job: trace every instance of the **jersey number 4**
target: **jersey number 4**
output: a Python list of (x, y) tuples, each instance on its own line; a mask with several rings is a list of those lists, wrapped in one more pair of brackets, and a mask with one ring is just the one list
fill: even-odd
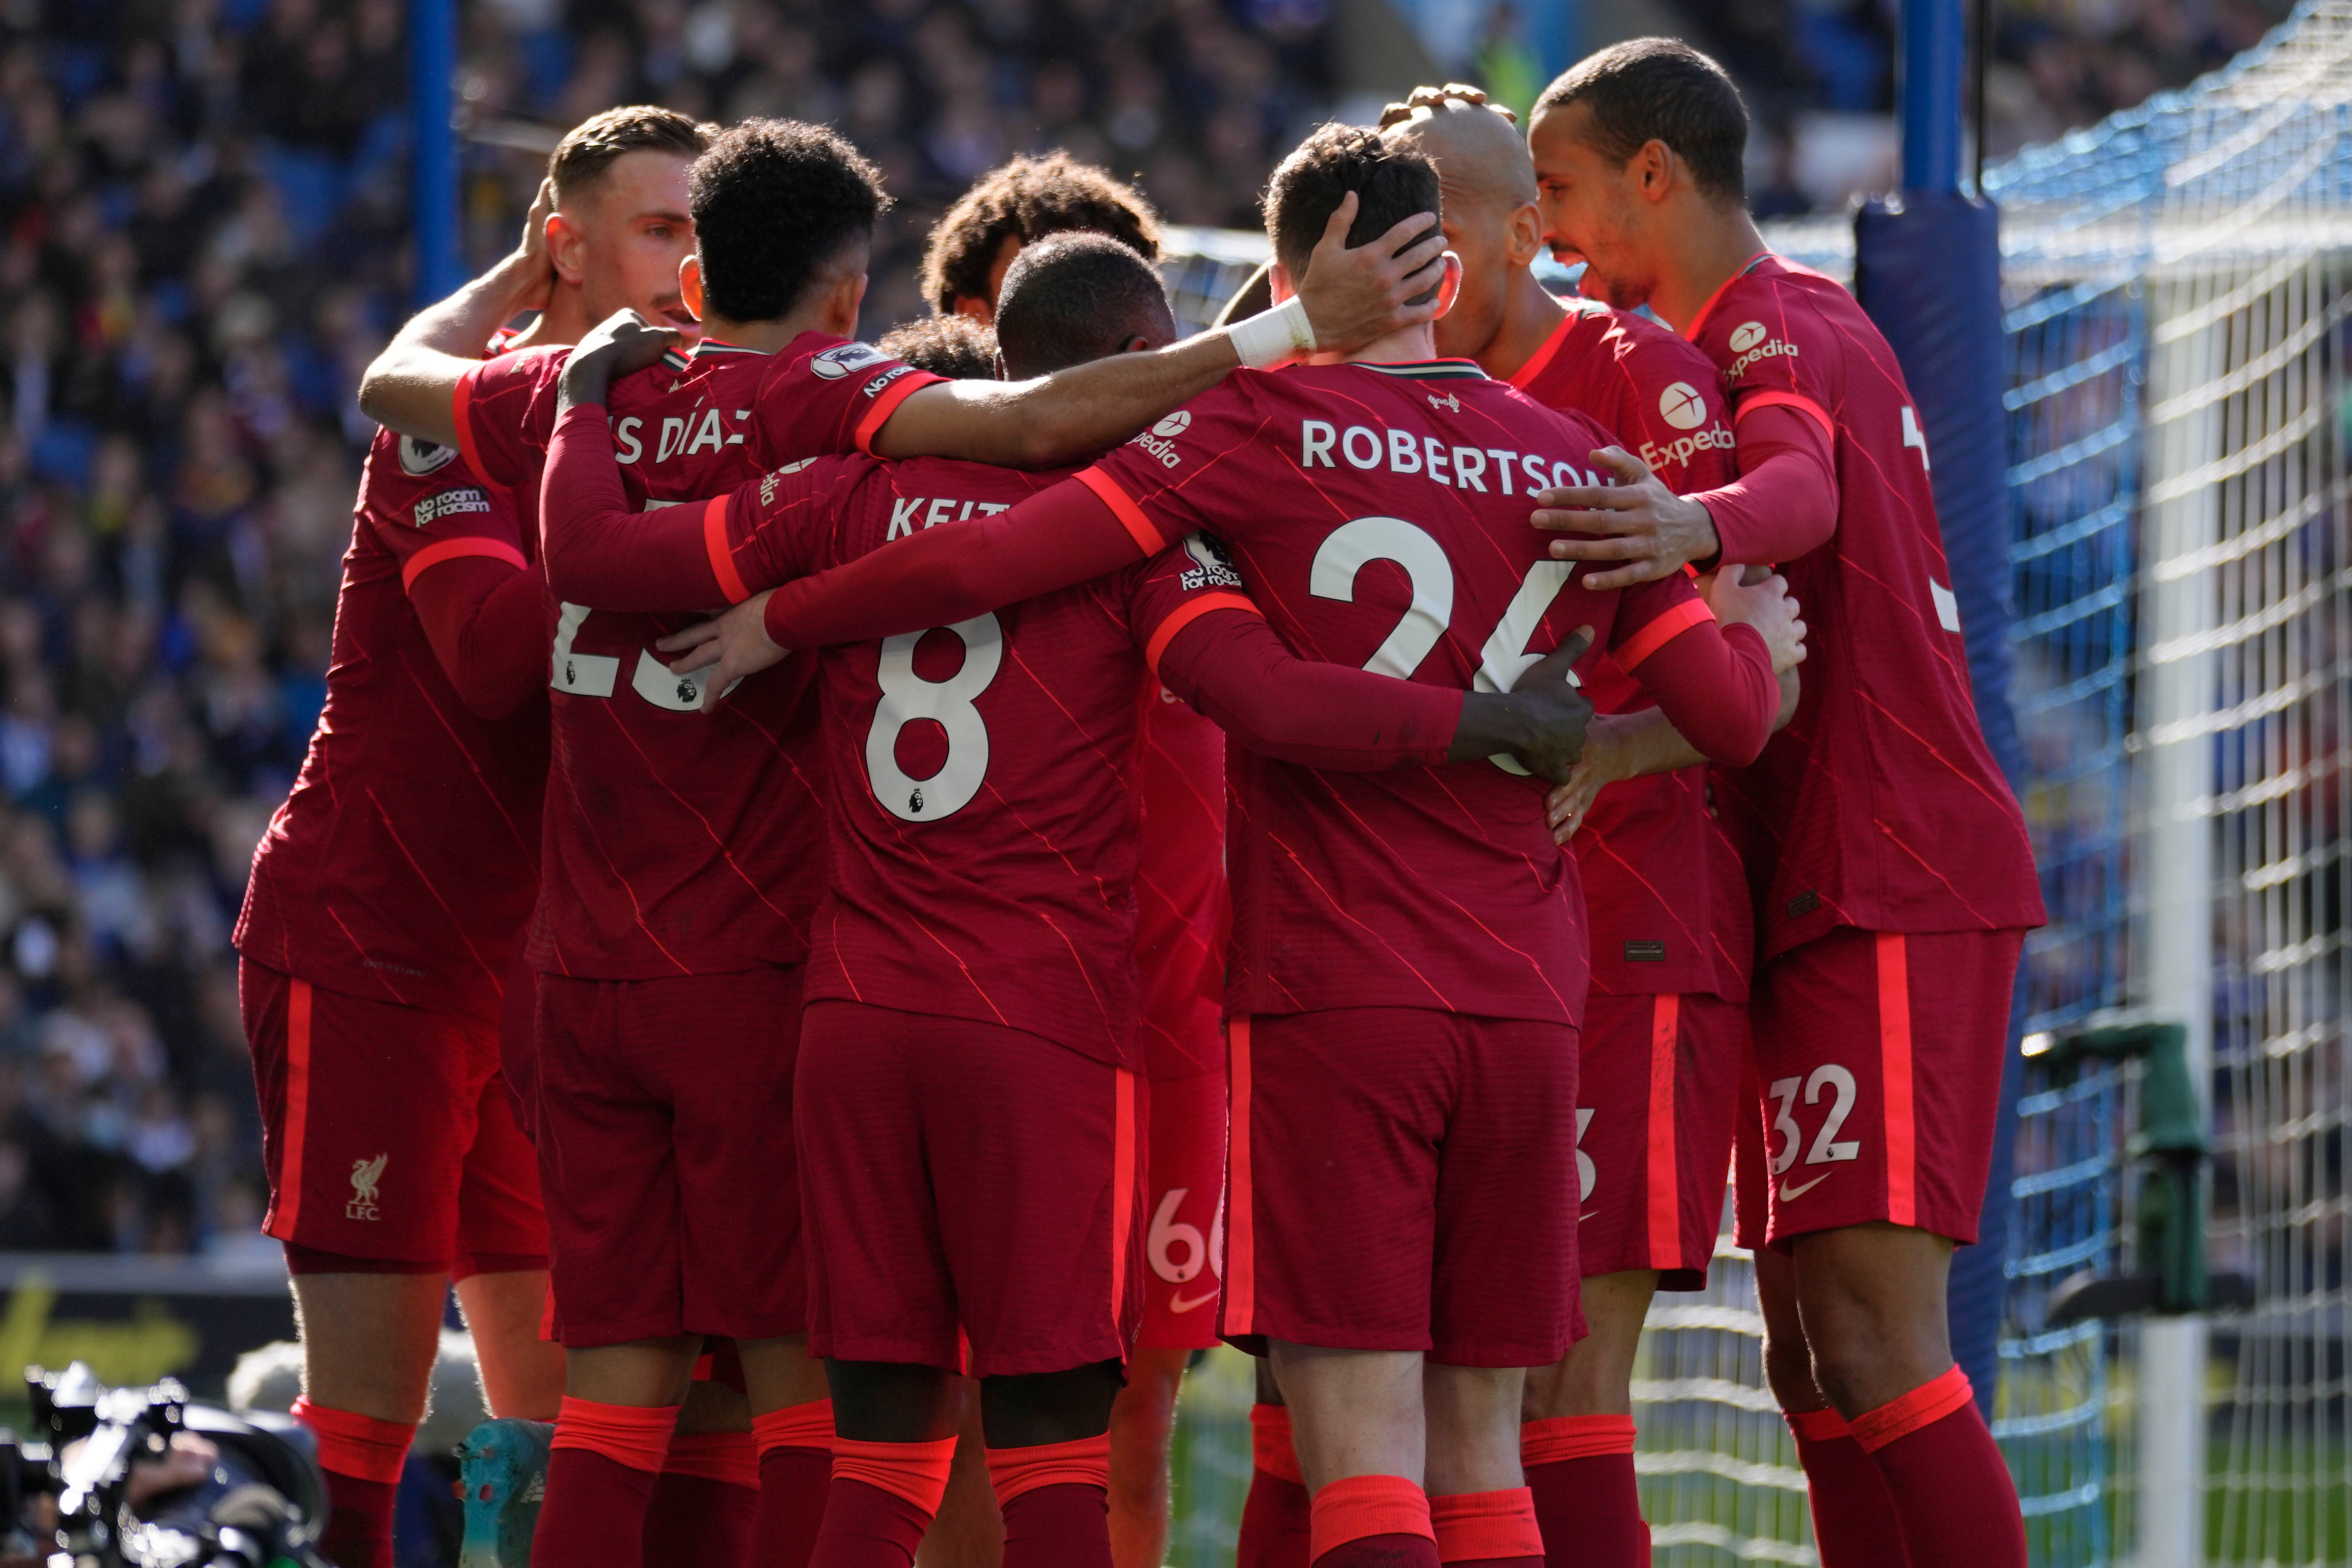
[[(866, 740), (865, 755), (872, 793), (884, 808), (908, 823), (935, 821), (956, 813), (977, 796), (990, 763), (990, 741), (984, 721), (974, 703), (994, 680), (1003, 661), (1003, 630), (995, 614), (989, 613), (940, 629), (959, 638), (964, 654), (959, 669), (945, 680), (930, 681), (915, 672), (915, 648), (928, 632), (898, 635), (883, 641), (877, 672), (880, 699)], [(924, 780), (912, 779), (898, 763), (897, 744), (907, 725), (919, 720), (932, 721), (945, 732), (948, 752), (939, 771)]]
[[(1403, 571), (1411, 584), (1412, 605), (1362, 668), (1400, 679), (1410, 679), (1448, 630), (1453, 614), (1455, 586), (1453, 565), (1441, 544), (1421, 527), (1401, 519), (1377, 515), (1355, 519), (1334, 531), (1319, 546), (1310, 567), (1310, 592), (1318, 597), (1352, 604), (1356, 579), (1365, 564), (1387, 560)], [(1473, 689), (1485, 692), (1506, 692), (1544, 655), (1524, 651), (1547, 610), (1571, 575), (1576, 563), (1541, 559), (1533, 563), (1500, 620), (1482, 647)], [(1524, 776), (1528, 771), (1507, 754), (1490, 759), (1505, 771)]]

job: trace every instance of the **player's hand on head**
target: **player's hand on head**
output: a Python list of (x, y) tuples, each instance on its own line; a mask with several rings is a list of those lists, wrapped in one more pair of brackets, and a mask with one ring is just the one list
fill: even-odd
[(1588, 626), (1579, 627), (1554, 650), (1525, 671), (1512, 688), (1511, 699), (1521, 710), (1529, 727), (1525, 740), (1511, 750), (1515, 758), (1535, 776), (1558, 784), (1565, 782), (1580, 753), (1595, 710), (1577, 681), (1572, 667), (1591, 647), (1595, 629)]
[(546, 225), (556, 205), (552, 178), (543, 178), (527, 215), (512, 262), (533, 280), (520, 300), (520, 309), (544, 310), (551, 296), (555, 275), (546, 239)]
[(1806, 627), (1799, 605), (1788, 590), (1787, 580), (1776, 573), (1767, 573), (1759, 582), (1745, 581), (1754, 569), (1740, 573), (1717, 572), (1706, 587), (1706, 598), (1719, 623), (1748, 625), (1761, 636), (1771, 656), (1776, 675), (1786, 672), (1804, 661)]
[(612, 381), (653, 363), (679, 342), (680, 334), (673, 329), (656, 326), (633, 310), (624, 308), (590, 331), (574, 348), (566, 363), (561, 381), (562, 399), (566, 405), (602, 401)]
[(1359, 207), (1358, 195), (1349, 192), (1333, 213), (1297, 288), (1319, 351), (1349, 352), (1402, 328), (1433, 320), (1439, 311), (1436, 294), (1418, 305), (1408, 302), (1438, 288), (1444, 276), (1446, 249), (1435, 214), (1412, 214), (1368, 245), (1349, 248), (1346, 239)]
[(703, 711), (712, 711), (736, 681), (781, 662), (789, 654), (768, 637), (763, 616), (772, 589), (751, 596), (717, 617), (661, 638), (656, 647), (673, 656), (669, 667), (673, 673), (683, 676), (707, 669), (700, 700)]
[(1615, 478), (1612, 484), (1549, 488), (1538, 493), (1531, 521), (1538, 530), (1576, 536), (1553, 541), (1549, 549), (1553, 558), (1592, 563), (1580, 578), (1584, 587), (1597, 591), (1623, 588), (1666, 576), (1688, 563), (1714, 557), (1720, 548), (1711, 516), (1702, 503), (1675, 495), (1636, 456), (1612, 446), (1591, 453), (1593, 462)]

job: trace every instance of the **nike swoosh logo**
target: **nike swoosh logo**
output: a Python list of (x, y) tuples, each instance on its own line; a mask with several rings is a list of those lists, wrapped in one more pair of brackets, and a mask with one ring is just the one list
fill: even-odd
[(1784, 1182), (1780, 1189), (1780, 1196), (1782, 1202), (1792, 1202), (1835, 1173), (1825, 1173), (1793, 1188)]
[(1173, 1313), (1184, 1313), (1218, 1299), (1218, 1290), (1213, 1289), (1201, 1296), (1188, 1300), (1179, 1296), (1171, 1300), (1169, 1310)]

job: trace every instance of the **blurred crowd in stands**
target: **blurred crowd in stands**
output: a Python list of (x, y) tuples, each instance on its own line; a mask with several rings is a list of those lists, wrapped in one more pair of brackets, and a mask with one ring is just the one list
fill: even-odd
[[(357, 375), (407, 306), (402, 0), (0, 0), (0, 1248), (262, 1254), (257, 1140), (228, 937), (254, 842), (293, 777), (320, 705), (336, 585), (366, 426), (352, 402)], [(482, 261), (507, 247), (559, 130), (610, 103), (650, 98), (718, 121), (770, 113), (835, 121), (877, 159), (900, 198), (876, 258), (866, 331), (919, 314), (912, 268), (924, 230), (969, 180), (1012, 153), (1059, 145), (1139, 180), (1171, 223), (1249, 226), (1270, 158), (1335, 101), (1330, 0), (467, 0), (462, 56), (468, 247)], [(2011, 0), (2000, 11), (1996, 142), (2012, 144), (2084, 121), (2213, 64), (2259, 36), (2274, 0)], [(1754, 87), (1768, 127), (1818, 110), (1883, 113), (1892, 101), (1890, 0), (1685, 0), (1691, 22)], [(1773, 211), (1804, 203), (1792, 182), (1768, 178), (1758, 192)]]

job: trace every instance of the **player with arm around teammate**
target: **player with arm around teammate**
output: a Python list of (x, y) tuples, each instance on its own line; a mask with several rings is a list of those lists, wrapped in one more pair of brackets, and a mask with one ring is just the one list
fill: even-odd
[[(1547, 497), (1545, 524), (1593, 537), (1558, 540), (1554, 553), (1659, 571), (1685, 555), (1778, 563), (1804, 603), (1813, 634), (1803, 708), (1755, 766), (1717, 776), (1753, 887), (1760, 947), (1751, 1011), (1772, 1168), (1743, 1128), (1740, 1232), (1757, 1249), (1769, 1375), (1799, 1438), (1825, 1561), (1836, 1567), (1884, 1562), (1896, 1541), (1914, 1565), (2023, 1562), (2023, 1534), (2010, 1476), (1949, 1353), (1944, 1289), (1951, 1246), (1975, 1239), (2021, 931), (2043, 920), (2022, 819), (1978, 728), (1916, 409), (1887, 343), (1843, 288), (1769, 253), (1739, 199), (1747, 112), (1721, 68), (1684, 44), (1649, 38), (1602, 50), (1552, 84), (1538, 102), (1529, 135), (1551, 244), (1589, 263), (1585, 289), (1626, 309), (1645, 302), (1724, 370), (1745, 497), (1711, 496), (1705, 524), (1674, 498)], [(1643, 715), (1613, 756), (1675, 764), (1672, 737)]]
[[(1748, 1045), (1746, 1006), (1753, 936), (1744, 872), (1711, 805), (1703, 764), (1613, 789), (1574, 837), (1592, 939), (1592, 992), (1585, 1006), (1576, 1128), (1583, 1310), (1591, 1331), (1559, 1364), (1529, 1375), (1522, 1458), (1548, 1536), (1576, 1540), (1585, 1556), (1631, 1568), (1649, 1552), (1635, 1483), (1630, 1380), (1640, 1332), (1654, 1290), (1702, 1289), (1715, 1245)], [(1533, 166), (1510, 114), (1462, 89), (1420, 89), (1382, 117), (1387, 136), (1423, 149), (1440, 171), (1449, 248), (1464, 262), (1463, 293), (1435, 328), (1440, 351), (1470, 358), (1547, 406), (1591, 417), (1633, 451), (1604, 455), (1624, 489), (1656, 480), (1703, 507), (1706, 492), (1733, 481), (1732, 434), (1716, 366), (1666, 327), (1595, 300), (1559, 300), (1531, 273), (1544, 236)], [(1602, 714), (1654, 708), (1639, 687), (1602, 658), (1588, 684)], [(1793, 710), (1797, 672), (1784, 671), (1783, 722)]]
[[(353, 1568), (390, 1563), (393, 1490), (424, 1403), (450, 1279), (478, 1344), (488, 1407), (499, 1416), (551, 1417), (560, 1394), (560, 1353), (539, 1340), (548, 1249), (536, 1173), (500, 1074), (500, 1013), (536, 885), (547, 750), (536, 531), (522, 528), (509, 497), (467, 470), (457, 451), (383, 431), (371, 447), (339, 600), (327, 704), (300, 777), (257, 849), (236, 938), (273, 1195), (265, 1228), (286, 1245), (306, 1352), (303, 1418), (318, 1436), (334, 1509), (325, 1549)], [(534, 308), (541, 338), (560, 338), (624, 304), (658, 313), (684, 247), (683, 171), (700, 146), (693, 123), (667, 110), (630, 107), (593, 117), (560, 142), (520, 247), (484, 279), (473, 310), (446, 341), (475, 356), (502, 321)], [(587, 287), (582, 249), (595, 252), (598, 289)]]
[[(1573, 1148), (1556, 1133), (1571, 1118), (1583, 951), (1570, 864), (1553, 850), (1528, 785), (1489, 763), (1358, 775), (1251, 757), (1234, 774), (1234, 935), (1227, 1003), (1233, 1116), (1224, 1334), (1272, 1346), (1311, 1488), (1318, 1558), (1437, 1557), (1436, 1539), (1508, 1542), (1504, 1557), (1541, 1552), (1517, 1466), (1520, 1368), (1554, 1362), (1574, 1336)], [(779, 646), (814, 646), (982, 608), (1118, 565), (1174, 529), (1214, 519), (1276, 627), (1299, 653), (1458, 690), (1511, 679), (1565, 630), (1553, 620), (1571, 610), (1670, 708), (1733, 759), (1759, 746), (1779, 705), (1772, 659), (1795, 647), (1793, 611), (1776, 589), (1717, 591), (1767, 629), (1721, 627), (1680, 578), (1627, 598), (1570, 591), (1524, 522), (1528, 489), (1582, 474), (1601, 433), (1535, 406), (1465, 362), (1435, 360), (1426, 330), (1414, 329), (1305, 368), (1238, 377), (1188, 405), (1181, 432), (1143, 437), (1003, 517), (942, 526), (892, 552), (790, 584), (670, 646), (705, 638), (721, 670), (758, 667)], [(1335, 126), (1315, 135), (1276, 174), (1267, 218), (1286, 278), (1342, 201), (1357, 212), (1355, 237), (1437, 203), (1435, 172), (1418, 154)], [(1481, 1206), (1508, 1189), (1509, 1218)]]
[[(1163, 679), (1260, 743), (1340, 768), (1483, 753), (1509, 740), (1494, 715), (1524, 700), (1399, 685), (1349, 669), (1300, 664), (1266, 629), (1213, 545), (1197, 539), (1108, 579), (939, 628), (827, 652), (824, 668), (835, 868), (812, 975), (798, 1090), (817, 1338), (829, 1361), (842, 1443), (819, 1563), (903, 1564), (944, 1488), (961, 1329), (982, 1386), (991, 1468), (1007, 1519), (1008, 1561), (1107, 1563), (1105, 1426), (1138, 1302), (1137, 1122), (1149, 1090), (1135, 1079), (1132, 778), (1141, 699)], [(599, 349), (570, 365), (544, 504), (559, 591), (603, 603), (742, 594), (838, 559), (905, 549), (929, 518), (1007, 506), (1039, 488), (1041, 479), (957, 462), (819, 459), (766, 476), (691, 519), (627, 512), (604, 407)], [(1007, 275), (1000, 341), (1013, 371), (1034, 373), (1122, 347), (1145, 351), (1173, 335), (1162, 292), (1140, 258), (1098, 236), (1069, 236), (1025, 252)], [(1582, 706), (1556, 683), (1539, 704)]]
[[(1225, 1095), (1219, 1009), (1227, 910), (1224, 868), (1224, 736), (1215, 724), (1165, 690), (1144, 723), (1145, 765), (1138, 769), (1143, 826), (1137, 875), (1137, 956), (1143, 995), (1138, 1016), (1150, 1098), (1143, 1321), (1112, 1416), (1111, 1535), (1117, 1568), (1158, 1568), (1165, 1556), (1171, 1500), (1170, 1457), (1179, 1392), (1192, 1352), (1214, 1345), (1220, 1275)], [(936, 323), (992, 321), (1007, 269), (1024, 247), (1058, 233), (1088, 232), (1108, 236), (1150, 263), (1160, 258), (1158, 218), (1141, 194), (1101, 170), (1060, 153), (1018, 157), (980, 177), (932, 229), (920, 271)], [(987, 1540), (966, 1547), (963, 1517), (986, 1506), (953, 1484), (929, 1546), (954, 1552), (941, 1563), (982, 1568), (993, 1558), (996, 1521), (986, 1520)]]

